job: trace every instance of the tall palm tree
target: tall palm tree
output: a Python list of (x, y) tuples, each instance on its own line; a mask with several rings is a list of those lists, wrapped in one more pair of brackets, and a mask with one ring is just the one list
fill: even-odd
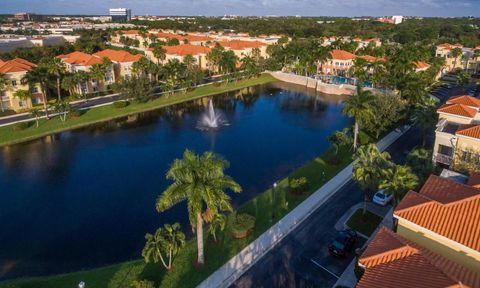
[(39, 118), (41, 115), (40, 110), (37, 108), (34, 108), (30, 109), (30, 116), (34, 117), (36, 122), (36, 128), (40, 127), (39, 126)]
[(367, 201), (368, 201), (369, 193), (377, 189), (382, 177), (383, 170), (391, 166), (390, 155), (386, 152), (380, 152), (375, 144), (368, 144), (370, 145), (361, 146), (356, 152), (354, 157), (358, 161), (354, 164), (352, 177), (359, 183), (362, 188), (364, 195), (364, 202), (363, 213), (365, 216)]
[(215, 215), (211, 221), (210, 221), (208, 229), (209, 233), (212, 235), (215, 243), (217, 242), (217, 239), (216, 234), (218, 230), (222, 231), (225, 229), (227, 218), (225, 215), (220, 213), (220, 214)]
[(40, 64), (31, 71), (26, 74), (22, 80), (29, 84), (30, 90), (31, 90), (37, 85), (39, 84), (42, 91), (44, 109), (46, 118), (49, 119), (48, 108), (48, 90), (49, 80), (48, 76), (49, 74), (45, 66), (40, 63)]
[(475, 73), (476, 75), (478, 71), (478, 67), (480, 66), (479, 60), (478, 62), (478, 58), (480, 58), (480, 49), (475, 49), (474, 51), (473, 58), (475, 62)]
[(163, 66), (165, 75), (165, 79), (168, 85), (174, 90), (177, 86), (179, 84), (180, 78), (184, 75), (185, 69), (185, 65), (177, 59), (175, 58), (173, 59), (169, 59), (167, 63)]
[(458, 59), (462, 54), (462, 49), (457, 47), (457, 48), (452, 49), (451, 52), (451, 56), (455, 58), (453, 70), (454, 69), (456, 68), (457, 61)]
[(370, 105), (374, 98), (373, 94), (369, 91), (364, 91), (361, 86), (362, 85), (357, 85), (357, 93), (344, 101), (343, 113), (355, 119), (354, 130), (354, 141), (353, 145), (354, 151), (357, 149), (358, 143), (358, 136), (360, 127), (362, 123), (374, 116)]
[(146, 243), (142, 251), (142, 255), (147, 263), (153, 260), (154, 263), (161, 261), (164, 267), (168, 270), (172, 270), (172, 260), (178, 252), (185, 244), (185, 234), (181, 231), (179, 222), (172, 225), (165, 224), (164, 227), (157, 229), (153, 235), (148, 233), (145, 235)]
[(8, 79), (7, 79), (5, 74), (0, 73), (0, 107), (1, 111), (4, 112), (3, 100), (1, 98), (2, 97), (5, 90), (7, 90), (8, 84), (9, 83)]
[(102, 81), (103, 83), (108, 69), (108, 67), (102, 63), (100, 64), (95, 64), (90, 67), (89, 74), (91, 78), (96, 80), (98, 89), (100, 89)]
[(61, 99), (61, 78), (64, 73), (65, 73), (66, 69), (65, 65), (62, 61), (61, 59), (54, 57), (56, 58), (52, 58), (48, 59), (46, 63), (45, 63), (47, 71), (49, 74), (56, 78), (57, 96), (59, 102)]
[(151, 65), (151, 61), (144, 57), (140, 59), (132, 64), (132, 72), (138, 76), (139, 76), (146, 73)]
[(226, 73), (231, 73), (235, 71), (238, 58), (237, 57), (232, 50), (227, 50), (229, 51), (224, 51), (221, 55), (221, 57), (218, 63), (222, 72), (223, 73), (228, 74)]
[(422, 131), (422, 145), (425, 146), (426, 142), (426, 131), (430, 128), (434, 127), (437, 122), (437, 116), (435, 104), (429, 101), (423, 105), (417, 105), (413, 112), (413, 119)]
[(234, 192), (241, 192), (241, 186), (230, 177), (224, 174), (224, 170), (229, 166), (228, 162), (219, 156), (211, 152), (206, 152), (200, 156), (186, 149), (183, 155), (183, 159), (176, 159), (171, 166), (167, 174), (167, 178), (174, 181), (157, 200), (156, 205), (157, 211), (162, 212), (183, 201), (187, 201), (187, 205), (190, 223), (193, 229), (196, 229), (197, 246), (198, 250), (197, 260), (198, 264), (204, 264), (203, 227), (205, 211), (210, 215), (215, 215), (223, 211), (233, 211), (230, 201), (230, 197), (224, 191), (228, 189)]
[(71, 97), (75, 92), (75, 88), (77, 87), (78, 83), (76, 75), (76, 73), (71, 73), (69, 74), (64, 76), (61, 82), (61, 86), (63, 89), (68, 91)]
[(167, 52), (162, 46), (158, 45), (153, 48), (153, 54), (154, 56), (157, 60), (157, 64), (160, 64), (161, 60), (163, 62), (166, 58), (166, 52)]
[(210, 63), (214, 72), (219, 72), (219, 67), (223, 52), (225, 51), (224, 47), (222, 46), (218, 43), (217, 42), (215, 46), (206, 56), (206, 60)]
[(85, 71), (81, 70), (74, 74), (74, 79), (76, 80), (76, 84), (80, 93), (84, 99), (86, 101), (87, 101), (87, 97), (86, 92), (83, 88), (83, 84), (86, 84), (90, 77), (89, 73)]
[(365, 59), (361, 58), (357, 58), (353, 60), (353, 66), (349, 69), (349, 73), (358, 79), (359, 82), (362, 83), (366, 80), (367, 80), (368, 75), (367, 71), (369, 64), (369, 62)]
[(379, 188), (384, 189), (388, 196), (389, 195), (393, 194), (394, 204), (395, 206), (401, 200), (408, 191), (414, 189), (418, 184), (419, 179), (413, 172), (411, 168), (407, 166), (398, 165), (394, 165), (383, 171), (383, 176), (384, 180), (380, 183)]

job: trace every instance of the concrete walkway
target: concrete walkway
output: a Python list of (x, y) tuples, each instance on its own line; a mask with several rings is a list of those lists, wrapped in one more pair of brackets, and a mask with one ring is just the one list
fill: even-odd
[[(308, 198), (251, 243), (197, 286), (201, 288), (222, 287), (227, 287), (234, 283), (238, 278), (270, 250), (309, 216), (319, 207), (333, 195), (346, 183), (351, 180), (354, 161), (329, 181), (315, 192)], [(379, 150), (383, 151), (387, 148), (409, 129), (409, 125), (391, 132), (377, 143)]]

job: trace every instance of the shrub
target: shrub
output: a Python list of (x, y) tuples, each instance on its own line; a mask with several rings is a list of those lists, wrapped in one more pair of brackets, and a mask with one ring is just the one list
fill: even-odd
[(215, 87), (219, 87), (221, 84), (221, 82), (214, 82), (212, 85)]
[(143, 280), (136, 280), (132, 282), (131, 287), (134, 288), (155, 288), (155, 283), (153, 281)]
[(125, 101), (117, 101), (113, 103), (113, 106), (116, 108), (123, 108), (129, 105), (129, 102)]
[(19, 122), (21, 123), (17, 123), (12, 126), (12, 130), (15, 131), (20, 131), (24, 130), (28, 128), (32, 125), (33, 122)]
[(303, 194), (308, 188), (308, 181), (306, 177), (299, 177), (301, 178), (297, 178), (290, 180), (289, 187), (291, 192), (295, 194)]
[(256, 219), (254, 216), (244, 213), (240, 214), (238, 214), (235, 216), (231, 226), (231, 229), (233, 238), (238, 239), (244, 238), (248, 236), (253, 230), (255, 226), (255, 223)]
[(71, 111), (70, 110), (69, 116), (72, 118), (77, 118), (81, 117), (84, 113), (84, 112), (85, 111), (76, 109)]

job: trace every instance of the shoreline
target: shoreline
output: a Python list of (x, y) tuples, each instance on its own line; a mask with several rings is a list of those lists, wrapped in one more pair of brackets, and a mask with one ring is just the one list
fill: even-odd
[[(40, 124), (38, 128), (32, 127), (19, 131), (11, 131), (16, 124), (0, 127), (0, 147), (18, 144), (38, 139), (47, 136), (81, 128), (95, 124), (106, 122), (116, 119), (133, 115), (140, 113), (152, 111), (162, 108), (201, 98), (229, 92), (248, 87), (280, 81), (268, 74), (263, 74), (257, 78), (240, 80), (237, 82), (232, 82), (218, 86), (210, 85), (205, 85), (187, 93), (177, 92), (173, 95), (163, 96), (144, 103), (131, 104), (123, 108), (116, 108), (111, 104), (86, 110), (86, 113), (79, 117), (74, 119), (69, 119), (65, 122), (61, 122), (58, 117), (54, 117), (49, 120), (43, 119), (39, 120)], [(36, 122), (33, 118), (31, 122)]]

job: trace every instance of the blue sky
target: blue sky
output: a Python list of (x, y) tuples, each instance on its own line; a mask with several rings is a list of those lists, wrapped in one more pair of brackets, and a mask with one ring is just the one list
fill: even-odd
[(436, 16), (480, 16), (480, 0), (92, 0), (0, 0), (0, 13), (12, 13), (22, 11), (49, 14), (108, 14), (108, 7), (130, 7), (135, 15), (222, 15), (226, 14), (249, 15), (293, 15), (316, 16), (357, 16), (368, 15), (372, 16), (391, 15)]

